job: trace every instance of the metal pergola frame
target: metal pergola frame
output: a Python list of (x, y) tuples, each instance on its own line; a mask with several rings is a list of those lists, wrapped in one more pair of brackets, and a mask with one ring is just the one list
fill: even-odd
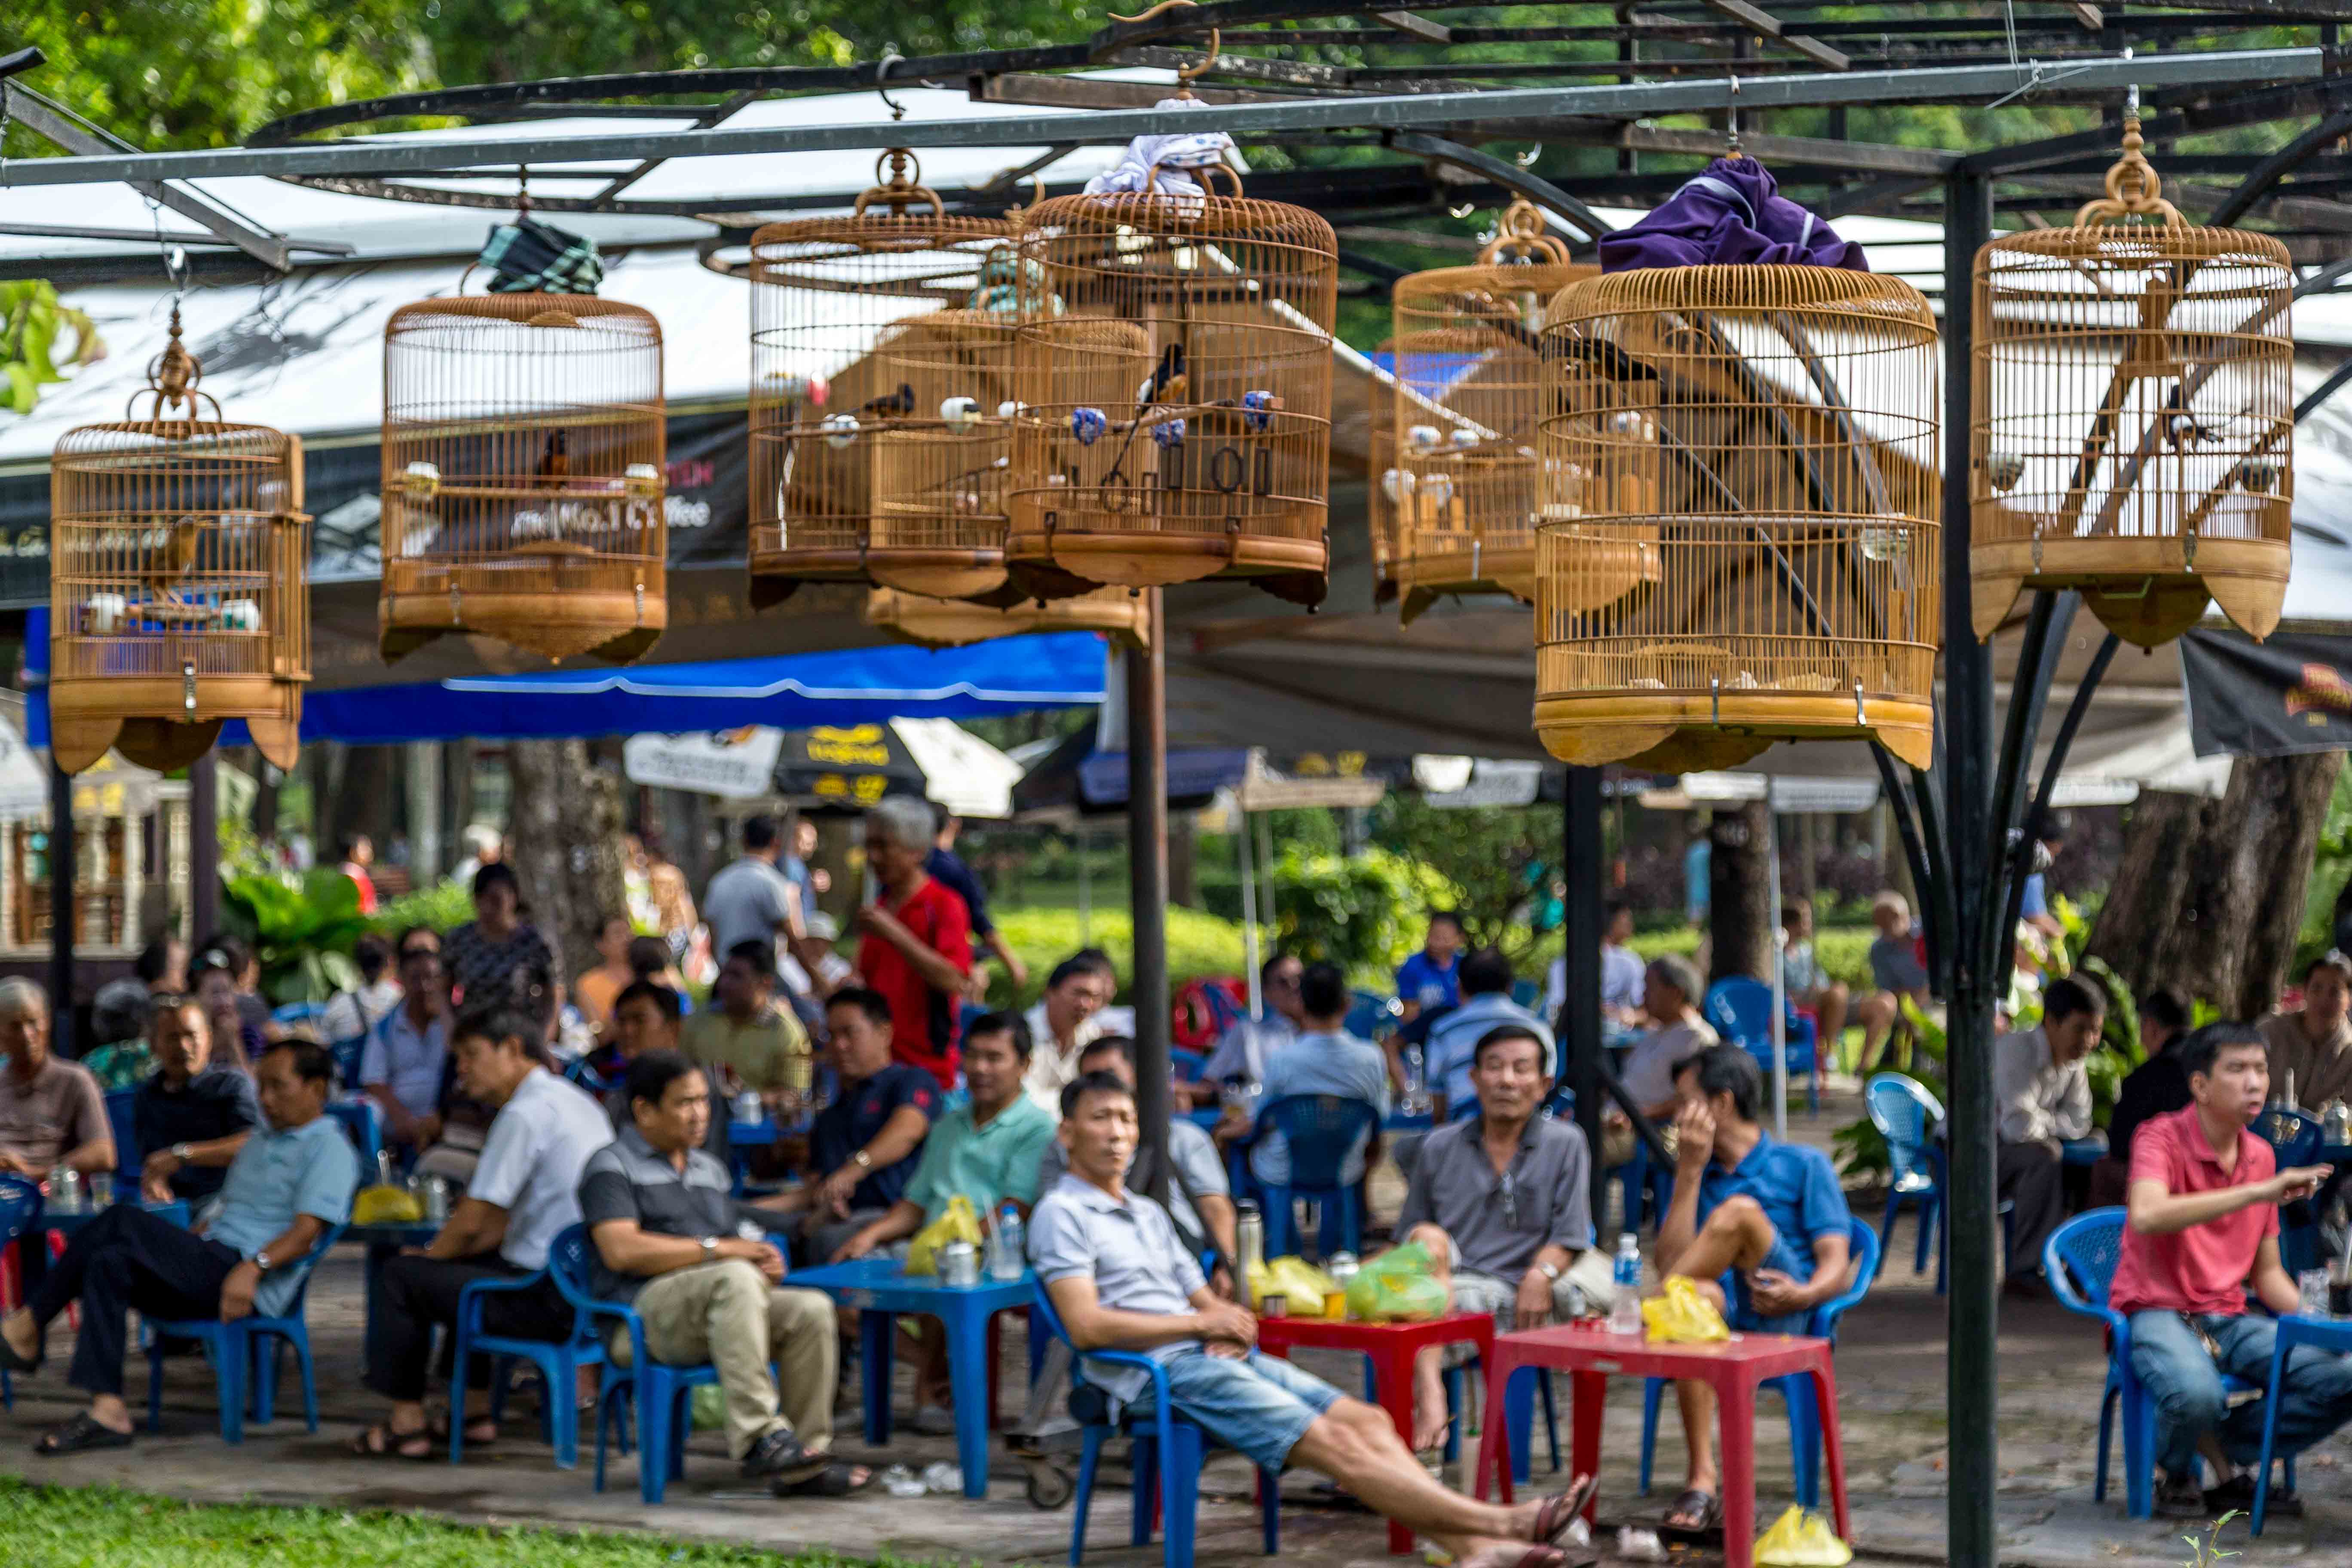
[[(2314, 273), (2299, 291), (2327, 289), (2352, 271), (2352, 156), (2329, 150), (2352, 131), (2352, 79), (2336, 47), (2352, 0), (2157, 0), (2142, 6), (2032, 0), (1931, 16), (1895, 5), (1871, 18), (1806, 0), (1765, 10), (1749, 0), (1665, 0), (1591, 6), (1591, 23), (1500, 26), (1344, 0), (1226, 0), (1155, 11), (1066, 45), (814, 68), (719, 68), (462, 87), (307, 110), (258, 128), (242, 148), (157, 154), (132, 150), (14, 80), (24, 57), (0, 58), (0, 114), (59, 143), (65, 157), (0, 162), (0, 188), (130, 180), (262, 268), (285, 271), (305, 249), (172, 181), (261, 174), (341, 191), (466, 207), (507, 208), (513, 196), (493, 184), (536, 166), (539, 210), (688, 216), (719, 226), (705, 258), (768, 215), (840, 202), (791, 191), (731, 192), (722, 200), (644, 201), (629, 192), (667, 159), (731, 154), (902, 147), (1045, 146), (1048, 154), (943, 196), (955, 210), (1002, 211), (1023, 181), (1076, 147), (1166, 132), (1217, 130), (1291, 153), (1292, 168), (1253, 179), (1254, 189), (1361, 221), (1434, 216), (1451, 203), (1507, 190), (1556, 213), (1587, 247), (1608, 228), (1591, 203), (1662, 200), (1720, 144), (1717, 131), (1657, 125), (1659, 117), (1744, 115), (1743, 143), (1823, 215), (1940, 213), (1944, 225), (1944, 679), (1935, 768), (1913, 771), (1877, 752), (1949, 1008), (1948, 1556), (1972, 1568), (1996, 1563), (1996, 1114), (1990, 1085), (1994, 1001), (2005, 990), (2032, 806), (2045, 801), (2116, 643), (2108, 637), (2073, 696), (2038, 782), (2026, 781), (2076, 595), (2032, 595), (2006, 722), (1995, 735), (1992, 650), (1970, 637), (1969, 462), (1972, 267), (1996, 211), (2072, 211), (2112, 158), (2121, 88), (2147, 90), (2144, 131), (2176, 200), (2216, 224), (2261, 218)], [(1163, 915), (1166, 841), (1163, 638), (1128, 667), (1139, 1063), (1147, 1137), (1165, 1137), (1169, 1012)], [(1885, 104), (1993, 106), (2019, 99), (2100, 108), (2098, 127), (1969, 153), (1849, 139), (1850, 111)], [(763, 98), (922, 84), (960, 86), (979, 100), (1095, 112), (808, 127), (729, 124)], [(1564, 825), (1570, 996), (1598, 994), (1603, 877), (1600, 771), (1570, 769)], [(549, 132), (505, 141), (322, 134), (429, 117), (492, 123), (589, 117), (648, 122), (645, 131)], [(1570, 1005), (1559, 1027), (1587, 1135), (1597, 1148), (1604, 1079), (1596, 1011)], [(1159, 87), (1074, 73), (1111, 66), (1201, 66), (1202, 107), (1177, 116), (1150, 109)], [(2283, 121), (2309, 121), (2276, 152), (2183, 152), (2179, 140)], [(2316, 47), (2164, 50), (2285, 29)], [(1559, 46), (1555, 58), (1496, 61), (1477, 50), (1495, 44)], [(1820, 110), (1829, 134), (1775, 134), (1776, 119)], [(1496, 144), (1531, 142), (1574, 155), (1506, 157)], [(2350, 366), (2297, 408), (2298, 418), (2349, 377)]]

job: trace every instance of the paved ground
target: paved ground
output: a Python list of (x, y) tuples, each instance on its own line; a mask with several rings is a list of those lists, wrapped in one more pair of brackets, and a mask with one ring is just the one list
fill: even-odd
[[(231, 1449), (215, 1433), (209, 1374), (194, 1361), (171, 1363), (162, 1434), (124, 1454), (48, 1462), (27, 1456), (22, 1444), (70, 1410), (54, 1376), (18, 1380), (16, 1411), (0, 1418), (0, 1472), (79, 1484), (110, 1482), (200, 1500), (244, 1500), (434, 1512), (462, 1519), (635, 1529), (877, 1555), (1012, 1563), (1060, 1562), (1067, 1552), (1070, 1513), (1036, 1511), (1024, 1500), (1021, 1467), (1000, 1459), (988, 1501), (895, 1499), (877, 1489), (858, 1500), (781, 1504), (737, 1482), (713, 1434), (698, 1435), (684, 1481), (657, 1510), (638, 1501), (634, 1459), (616, 1460), (611, 1490), (592, 1492), (589, 1468), (562, 1472), (523, 1422), (493, 1452), (462, 1467), (355, 1461), (340, 1446), (374, 1407), (359, 1384), (359, 1260), (335, 1258), (310, 1294), (320, 1369), (323, 1426), (315, 1437), (286, 1417)], [(2105, 1364), (2094, 1326), (2053, 1306), (2005, 1307), (2001, 1339), (2002, 1562), (2060, 1568), (2171, 1568), (2188, 1559), (2176, 1527), (2124, 1519), (2119, 1481), (2105, 1504), (2090, 1500), (2095, 1427)], [(1869, 1561), (1943, 1561), (1945, 1362), (1942, 1303), (1908, 1267), (1913, 1231), (1906, 1216), (1873, 1297), (1850, 1315), (1837, 1357), (1859, 1549)], [(2260, 1543), (2233, 1524), (2222, 1542), (2248, 1568), (2285, 1563), (2352, 1566), (2352, 1441), (2337, 1440), (2305, 1457), (2300, 1476), (2312, 1517), (2276, 1524)], [(1383, 1562), (1384, 1534), (1374, 1520), (1301, 1477), (1287, 1481), (1282, 1556), (1306, 1568)], [(1680, 1433), (1669, 1404), (1661, 1436), (1659, 1496), (1636, 1495), (1639, 1396), (1627, 1387), (1612, 1392), (1604, 1437), (1603, 1521), (1654, 1517), (1679, 1479)], [(1237, 1568), (1258, 1556), (1247, 1469), (1229, 1459), (1212, 1464), (1199, 1528), (1202, 1568)], [(1104, 1568), (1146, 1568), (1160, 1554), (1125, 1545), (1129, 1495), (1119, 1472), (1093, 1510), (1094, 1563)], [(1767, 1518), (1790, 1499), (1786, 1426), (1769, 1401), (1762, 1432), (1759, 1514)], [(950, 1440), (904, 1437), (885, 1456), (845, 1443), (850, 1457), (921, 1467), (952, 1456)], [(1856, 1111), (1853, 1095), (1834, 1095), (1819, 1118), (1792, 1118), (1791, 1133), (1817, 1143)], [(1311, 1354), (1301, 1359), (1347, 1386), (1357, 1386), (1354, 1369)], [(1008, 1332), (1006, 1388), (1020, 1387), (1021, 1335)], [(1392, 1213), (1398, 1194), (1386, 1183), (1375, 1185), (1375, 1210)], [(51, 1348), (62, 1364), (63, 1325)]]

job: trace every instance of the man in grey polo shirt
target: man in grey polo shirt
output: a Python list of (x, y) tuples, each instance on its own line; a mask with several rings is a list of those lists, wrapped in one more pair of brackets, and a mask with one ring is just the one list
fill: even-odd
[[(1257, 1321), (1246, 1309), (1213, 1296), (1196, 1265), (1178, 1246), (1165, 1209), (1123, 1184), (1139, 1136), (1133, 1091), (1120, 1079), (1100, 1072), (1082, 1077), (1066, 1089), (1061, 1131), (1071, 1168), (1031, 1217), (1031, 1251), (1037, 1276), (1080, 1355), (1108, 1349), (1146, 1352), (1158, 1363), (1175, 1410), (1269, 1471), (1293, 1462), (1328, 1476), (1371, 1510), (1431, 1539), (1465, 1568), (1565, 1568), (1562, 1543), (1585, 1499), (1582, 1489), (1507, 1507), (1476, 1500), (1444, 1487), (1420, 1466), (1384, 1413), (1255, 1348)], [(1150, 1409), (1160, 1381), (1140, 1368), (1082, 1362), (1082, 1371), (1108, 1397), (1134, 1407)]]
[[(724, 1400), (729, 1448), (747, 1477), (769, 1481), (776, 1495), (841, 1495), (864, 1483), (865, 1473), (830, 1461), (838, 1337), (831, 1300), (820, 1291), (782, 1288), (784, 1258), (764, 1235), (763, 1215), (733, 1199), (729, 1168), (701, 1148), (713, 1112), (705, 1075), (677, 1052), (650, 1050), (630, 1061), (624, 1089), (631, 1119), (615, 1142), (589, 1157), (578, 1184), (582, 1215), (592, 1240), (591, 1287), (598, 1299), (632, 1305), (642, 1320), (647, 1354), (665, 1364), (716, 1366)], [(625, 1366), (635, 1352), (625, 1333), (607, 1341), (617, 1362)]]
[[(1581, 1131), (1573, 1121), (1543, 1119), (1538, 1112), (1550, 1082), (1545, 1040), (1528, 1026), (1503, 1023), (1477, 1039), (1469, 1075), (1482, 1110), (1477, 1117), (1440, 1127), (1425, 1139), (1395, 1230), (1403, 1242), (1422, 1241), (1450, 1286), (1454, 1310), (1493, 1314), (1499, 1332), (1582, 1316), (1586, 1304), (1565, 1271), (1594, 1240), (1590, 1211), (1591, 1155)], [(1447, 1421), (1442, 1369), (1451, 1351), (1432, 1346), (1417, 1359), (1415, 1446), (1423, 1450), (1441, 1443)]]

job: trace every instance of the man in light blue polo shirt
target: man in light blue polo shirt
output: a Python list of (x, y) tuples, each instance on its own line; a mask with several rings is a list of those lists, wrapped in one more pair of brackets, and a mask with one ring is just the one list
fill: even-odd
[[(1672, 1068), (1676, 1100), (1677, 1167), (1672, 1199), (1654, 1247), (1659, 1275), (1685, 1275), (1715, 1301), (1735, 1331), (1801, 1334), (1812, 1310), (1843, 1291), (1850, 1276), (1851, 1217), (1834, 1168), (1822, 1151), (1771, 1139), (1757, 1120), (1763, 1093), (1761, 1071), (1752, 1054), (1736, 1045), (1709, 1045)], [(1671, 1530), (1704, 1531), (1721, 1522), (1712, 1441), (1717, 1403), (1709, 1384), (1684, 1381), (1676, 1385), (1690, 1456), (1685, 1489), (1669, 1507), (1664, 1521)]]
[(1430, 1027), (1426, 1050), (1427, 1081), (1435, 1097), (1434, 1120), (1443, 1125), (1457, 1108), (1475, 1096), (1472, 1077), (1477, 1042), (1505, 1023), (1528, 1030), (1542, 1047), (1540, 1068), (1548, 1082), (1557, 1073), (1552, 1034), (1544, 1022), (1512, 1000), (1513, 971), (1507, 959), (1496, 948), (1487, 946), (1465, 956), (1459, 967), (1459, 981), (1464, 1001)]
[[(1271, 1054), (1266, 1063), (1258, 1111), (1287, 1096), (1332, 1095), (1370, 1104), (1377, 1113), (1371, 1125), (1352, 1148), (1341, 1172), (1342, 1181), (1352, 1184), (1363, 1176), (1365, 1149), (1390, 1109), (1390, 1089), (1385, 1058), (1378, 1047), (1345, 1033), (1344, 1023), (1351, 1000), (1343, 973), (1334, 963), (1318, 963), (1306, 968), (1300, 982), (1300, 999), (1307, 1024), (1297, 1038)], [(1262, 1184), (1288, 1185), (1293, 1173), (1286, 1140), (1279, 1131), (1269, 1130), (1259, 1139), (1251, 1154), (1251, 1170)]]
[[(1582, 1489), (1508, 1507), (1480, 1501), (1448, 1489), (1421, 1467), (1386, 1414), (1255, 1348), (1258, 1324), (1248, 1309), (1215, 1297), (1175, 1237), (1165, 1209), (1124, 1183), (1139, 1136), (1133, 1091), (1113, 1074), (1092, 1072), (1066, 1089), (1060, 1137), (1070, 1170), (1039, 1203), (1030, 1226), (1030, 1257), (1088, 1382), (1111, 1400), (1149, 1412), (1163, 1382), (1174, 1410), (1269, 1471), (1293, 1464), (1322, 1473), (1375, 1511), (1432, 1540), (1465, 1568), (1566, 1568), (1562, 1545), (1586, 1496)], [(1159, 1363), (1159, 1378), (1139, 1366), (1105, 1364), (1089, 1357), (1098, 1350), (1141, 1352)]]
[(327, 1229), (347, 1220), (359, 1173), (357, 1156), (339, 1122), (322, 1114), (333, 1079), (333, 1058), (323, 1046), (292, 1039), (269, 1047), (257, 1066), (258, 1097), (268, 1126), (249, 1136), (229, 1167), (217, 1210), (203, 1231), (190, 1231), (130, 1203), (114, 1205), (80, 1230), (23, 1308), (0, 1321), (0, 1364), (18, 1373), (38, 1370), (46, 1328), (69, 1304), (79, 1303), (81, 1321), (67, 1381), (91, 1394), (89, 1407), (39, 1438), (35, 1452), (52, 1455), (132, 1446), (132, 1424), (121, 1395), (129, 1310), (153, 1321), (282, 1315), (310, 1264), (311, 1248)]

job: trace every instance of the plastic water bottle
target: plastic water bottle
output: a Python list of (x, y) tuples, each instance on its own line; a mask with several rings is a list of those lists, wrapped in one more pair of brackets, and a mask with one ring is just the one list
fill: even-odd
[(1002, 1211), (996, 1226), (995, 1246), (990, 1259), (990, 1272), (995, 1280), (1007, 1282), (1019, 1280), (1025, 1267), (1025, 1226), (1017, 1210), (1008, 1203)]
[(1642, 1272), (1642, 1261), (1637, 1235), (1624, 1232), (1620, 1237), (1613, 1261), (1613, 1290), (1608, 1327), (1610, 1332), (1638, 1335), (1643, 1328), (1639, 1299)]

